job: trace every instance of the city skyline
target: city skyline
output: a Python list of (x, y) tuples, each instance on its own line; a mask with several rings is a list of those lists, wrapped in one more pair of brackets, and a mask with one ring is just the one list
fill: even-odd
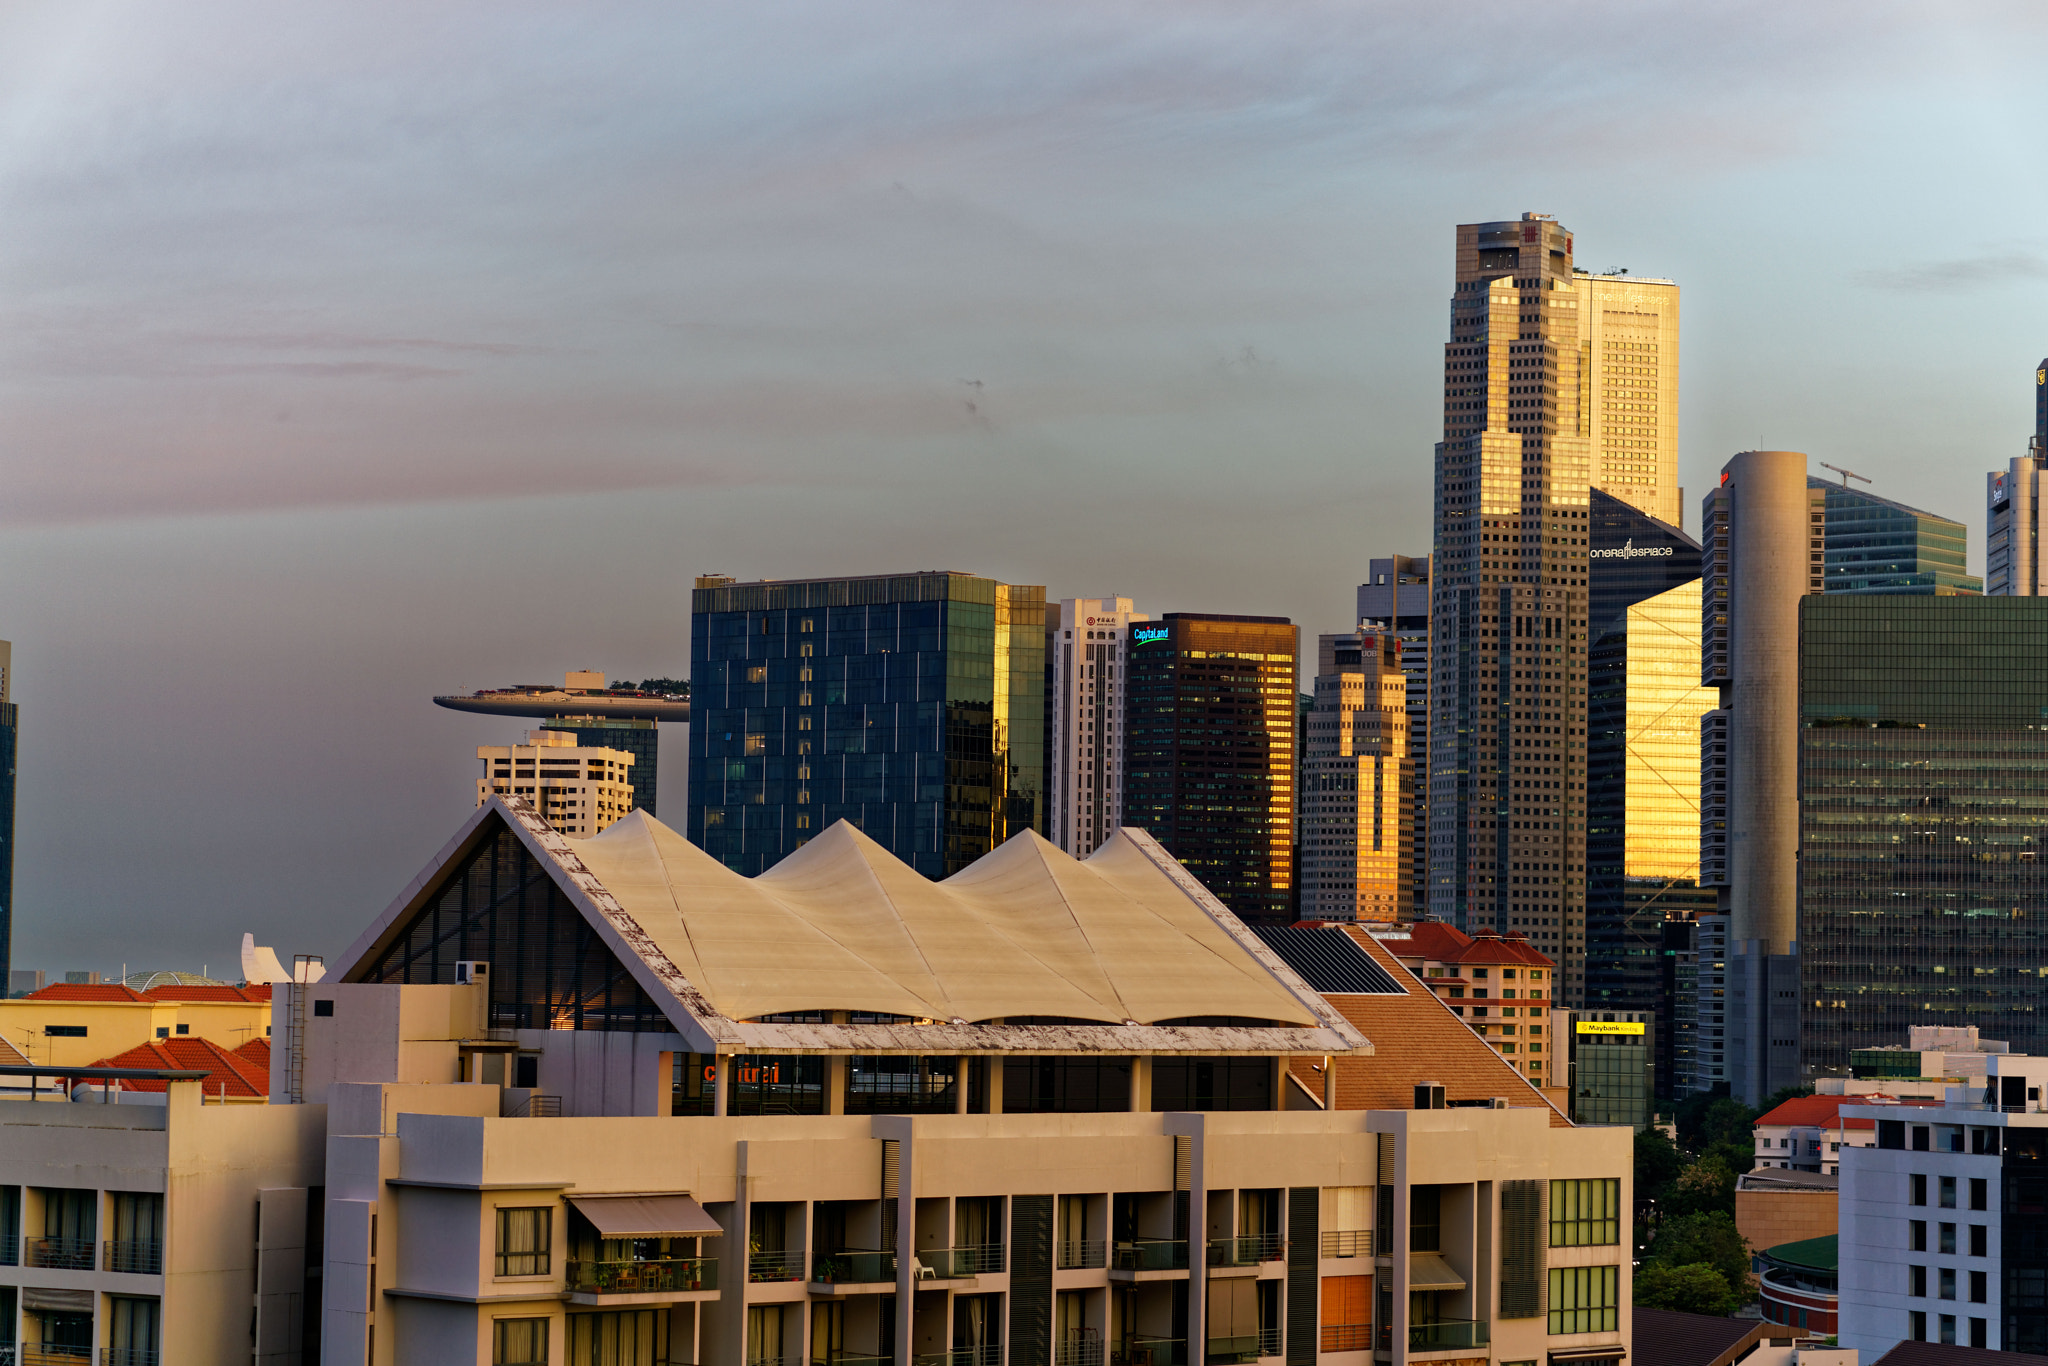
[[(1690, 505), (1734, 450), (1789, 446), (1872, 475), (1881, 494), (1982, 528), (1975, 482), (2025, 448), (2044, 267), (2008, 225), (2033, 221), (2043, 188), (2008, 172), (2033, 107), (2024, 82), (1989, 79), (2040, 31), (2032, 15), (1890, 16), (1847, 34), (1806, 15), (1666, 13), (1661, 44), (1618, 71), (1589, 40), (1566, 81), (1532, 69), (1514, 43), (1327, 9), (1283, 17), (1087, 8), (988, 18), (945, 41), (851, 30), (850, 12), (816, 9), (786, 67), (767, 77), (772, 22), (627, 16), (609, 31), (456, 12), (374, 44), (318, 11), (265, 25), (230, 5), (116, 23), (94, 8), (17, 9), (0, 22), (0, 71), (17, 132), (0, 151), (0, 196), (18, 230), (1, 276), (11, 324), (0, 562), (20, 589), (0, 632), (24, 647), (17, 962), (52, 970), (227, 961), (242, 929), (274, 924), (283, 945), (323, 952), (336, 912), (389, 897), (470, 791), (463, 755), (515, 727), (431, 712), (417, 698), (587, 665), (632, 678), (684, 668), (692, 576), (805, 577), (944, 568), (1177, 610), (1288, 616), (1310, 634), (1345, 628), (1367, 553), (1422, 553), (1446, 226), (1496, 212), (1547, 211), (1600, 245), (1584, 265), (1668, 274), (1687, 290), (1678, 480)], [(1490, 144), (1503, 100), (1586, 154), (1518, 163)], [(1492, 95), (1415, 81), (1456, 55)], [(1710, 202), (1779, 203), (1734, 230)]]

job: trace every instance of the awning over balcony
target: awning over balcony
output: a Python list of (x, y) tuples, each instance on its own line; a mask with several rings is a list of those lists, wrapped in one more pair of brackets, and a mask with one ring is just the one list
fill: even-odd
[(1409, 1255), (1409, 1291), (1456, 1291), (1466, 1289), (1467, 1283), (1442, 1257), (1434, 1253), (1414, 1252)]
[(674, 1193), (607, 1196), (571, 1196), (570, 1203), (590, 1221), (604, 1239), (719, 1236), (725, 1230), (688, 1194)]

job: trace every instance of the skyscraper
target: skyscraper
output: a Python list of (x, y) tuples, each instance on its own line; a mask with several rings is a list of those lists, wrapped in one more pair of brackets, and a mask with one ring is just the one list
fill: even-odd
[(2048, 721), (2042, 708), (2041, 661), (2048, 656), (2048, 598), (1825, 595), (1799, 603), (1801, 636), (1799, 719), (1800, 954), (1805, 1061), (1815, 1073), (1845, 1075), (1853, 1049), (1898, 1043), (1913, 1025), (1978, 1025), (2025, 1053), (2048, 1053), (2047, 904)]
[(1719, 705), (1701, 720), (1701, 879), (1715, 888), (1728, 917), (1726, 965), (1726, 1074), (1734, 1097), (1753, 1105), (1798, 1079), (1797, 941), (1799, 602), (1823, 583), (1825, 490), (1807, 484), (1805, 454), (1787, 451), (1748, 451), (1735, 455), (1724, 467), (1720, 485), (1704, 499), (1702, 525), (1707, 550), (1702, 597), (1702, 686), (1719, 689)]
[(11, 946), (16, 797), (16, 767), (18, 728), (18, 708), (11, 698), (11, 642), (0, 641), (0, 983), (11, 983)]
[(1560, 1004), (1577, 1007), (1584, 1000), (1589, 503), (1596, 483), (1639, 508), (1664, 511), (1675, 496), (1676, 287), (1662, 282), (1587, 276), (1573, 269), (1571, 234), (1543, 215), (1525, 214), (1520, 221), (1460, 225), (1445, 378), (1444, 440), (1436, 447), (1436, 552), (1432, 560), (1429, 797), (1430, 909), (1466, 929), (1541, 928), (1558, 963)]
[(1044, 590), (955, 573), (924, 572), (898, 576), (741, 583), (719, 576), (700, 578), (693, 596), (688, 837), (726, 865), (750, 877), (766, 869), (841, 818), (928, 877), (947, 877), (1024, 828), (1042, 828), (1044, 789)]
[(1992, 596), (2041, 596), (2048, 585), (2048, 567), (2044, 567), (2040, 553), (2042, 478), (2048, 467), (2048, 359), (2043, 359), (2034, 372), (2035, 413), (2036, 425), (2024, 455), (2012, 458), (2006, 471), (1987, 474), (1987, 542), (1985, 592)]
[(1302, 839), (1299, 910), (1301, 920), (1387, 922), (1414, 919), (1408, 852), (1414, 838), (1408, 737), (1407, 680), (1398, 639), (1371, 628), (1319, 636), (1313, 705), (1306, 717), (1305, 749), (1298, 782)]
[(1701, 716), (1715, 705), (1715, 694), (1700, 685), (1700, 547), (1689, 535), (1598, 489), (1592, 495), (1590, 570), (1586, 1006), (1595, 1010), (1655, 1013), (1663, 996), (1660, 963), (1667, 914), (1715, 909), (1715, 896), (1699, 884), (1699, 729)]
[(1406, 902), (1410, 914), (1422, 914), (1429, 906), (1429, 792), (1425, 777), (1428, 771), (1430, 558), (1397, 555), (1369, 561), (1369, 580), (1357, 587), (1356, 620), (1392, 636), (1399, 644), (1403, 672), (1407, 675), (1408, 775), (1411, 838), (1405, 855), (1408, 860)]
[(1628, 276), (1625, 271), (1599, 275), (1575, 273), (1579, 298), (1582, 404), (1591, 449), (1593, 484), (1650, 516), (1675, 527), (1682, 524), (1682, 492), (1677, 483), (1679, 343), (1679, 287), (1670, 280)]
[(1126, 727), (1124, 824), (1144, 828), (1237, 915), (1249, 921), (1284, 922), (1292, 920), (1298, 631), (1286, 618), (1169, 613), (1156, 622), (1130, 626)]
[(657, 816), (659, 741), (657, 722), (645, 719), (620, 719), (586, 715), (559, 715), (547, 719), (542, 728), (551, 731), (564, 732), (574, 737), (579, 745), (624, 751), (632, 756), (633, 762), (629, 769), (633, 808)]
[(1808, 487), (1824, 492), (1823, 592), (1831, 594), (1938, 595), (1976, 595), (1983, 591), (1983, 579), (1967, 574), (1966, 527), (1960, 522), (1841, 484), (1809, 476)]
[(1049, 748), (1048, 753), (1049, 840), (1071, 854), (1084, 859), (1123, 824), (1123, 762), (1128, 626), (1151, 618), (1135, 612), (1130, 598), (1062, 599), (1055, 629), (1048, 631), (1047, 655)]

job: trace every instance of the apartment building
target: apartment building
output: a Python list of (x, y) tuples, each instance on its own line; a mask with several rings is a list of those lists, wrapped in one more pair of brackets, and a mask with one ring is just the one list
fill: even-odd
[(1518, 934), (1470, 936), (1447, 924), (1425, 920), (1408, 927), (1406, 935), (1384, 934), (1378, 940), (1461, 1020), (1535, 1087), (1561, 1087), (1566, 1084), (1554, 1039), (1546, 1038), (1555, 976), (1554, 962)]
[(1151, 619), (1136, 611), (1129, 597), (1062, 599), (1056, 623), (1048, 620), (1047, 645), (1049, 839), (1076, 857), (1084, 858), (1123, 825), (1124, 731), (1130, 627)]
[(269, 1036), (271, 1021), (271, 987), (261, 984), (233, 986), (222, 983), (165, 984), (142, 990), (116, 983), (56, 983), (21, 997), (0, 1000), (0, 1037), (33, 1065), (86, 1066), (118, 1053), (164, 1041), (192, 1038), (208, 1038), (231, 1050)]
[(2042, 1107), (2042, 1086), (2048, 1083), (2048, 1057), (1991, 1054), (1984, 1083), (1946, 1087), (1940, 1104), (1844, 1106), (1844, 1118), (1873, 1121), (1877, 1138), (1873, 1147), (1845, 1146), (1840, 1153), (1840, 1243), (1839, 1296), (1842, 1344), (1874, 1357), (1901, 1341), (1932, 1342), (2040, 1355), (2048, 1346), (2048, 1255), (2039, 1232), (2048, 1209), (2048, 1114)]
[(545, 729), (529, 731), (520, 745), (477, 747), (476, 756), (485, 768), (477, 783), (478, 806), (484, 805), (494, 794), (523, 797), (564, 833), (585, 836), (597, 834), (634, 809), (633, 770), (636, 756), (622, 748), (584, 744), (570, 731)]

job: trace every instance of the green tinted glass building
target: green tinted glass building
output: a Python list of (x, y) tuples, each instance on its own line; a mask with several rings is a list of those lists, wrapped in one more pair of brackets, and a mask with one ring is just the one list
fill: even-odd
[(1853, 1050), (1903, 1042), (1911, 1025), (1976, 1025), (2025, 1054), (2048, 1050), (2048, 753), (2048, 598), (1830, 595), (1802, 599), (1799, 758), (1801, 1005), (1807, 1075), (1847, 1075)]
[(700, 579), (693, 598), (688, 838), (745, 876), (757, 875), (842, 818), (928, 877), (947, 877), (1025, 828), (1044, 830), (1044, 590), (955, 572), (828, 580), (737, 583), (717, 577)]
[(1981, 595), (1983, 580), (1966, 572), (1966, 529), (1963, 523), (1809, 475), (1808, 487), (1825, 490), (1823, 591), (1832, 594)]

